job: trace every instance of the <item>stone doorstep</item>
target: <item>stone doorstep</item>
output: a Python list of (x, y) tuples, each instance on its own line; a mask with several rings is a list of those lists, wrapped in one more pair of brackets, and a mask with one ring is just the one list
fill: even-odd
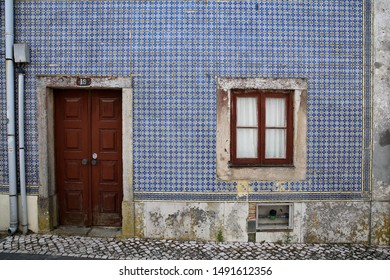
[(121, 228), (113, 227), (92, 227), (87, 236), (92, 237), (96, 237), (113, 238), (117, 238), (121, 236), (122, 234)]
[(50, 232), (52, 233), (61, 236), (83, 236), (94, 237), (113, 238), (117, 238), (121, 236), (121, 228), (113, 227), (87, 227), (67, 226), (61, 226)]

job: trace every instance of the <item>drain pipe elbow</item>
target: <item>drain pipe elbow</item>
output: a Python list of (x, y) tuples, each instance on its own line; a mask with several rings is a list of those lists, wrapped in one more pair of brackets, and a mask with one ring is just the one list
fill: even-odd
[(18, 228), (17, 226), (12, 226), (14, 227), (10, 227), (8, 230), (8, 235), (11, 236), (15, 234), (17, 232)]

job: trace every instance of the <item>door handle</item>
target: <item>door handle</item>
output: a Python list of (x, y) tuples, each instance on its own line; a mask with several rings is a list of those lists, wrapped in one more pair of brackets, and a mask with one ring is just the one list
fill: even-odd
[(81, 160), (81, 164), (83, 165), (87, 165), (88, 163), (88, 159), (85, 158)]
[(97, 164), (97, 156), (98, 158), (97, 153), (94, 153), (93, 152), (92, 157), (91, 163), (93, 166)]

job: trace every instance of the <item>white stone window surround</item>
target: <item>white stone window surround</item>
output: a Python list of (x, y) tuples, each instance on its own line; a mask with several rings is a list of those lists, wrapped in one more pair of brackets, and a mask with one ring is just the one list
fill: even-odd
[[(306, 179), (307, 145), (307, 80), (303, 78), (228, 78), (222, 77), (217, 79), (217, 136), (216, 147), (217, 157), (216, 161), (217, 169), (217, 178), (223, 180), (253, 180), (262, 181), (279, 180), (298, 181)], [(293, 166), (289, 167), (229, 167), (230, 155), (230, 119), (231, 89), (252, 89), (273, 90), (282, 89), (294, 90), (294, 115)]]
[(47, 231), (58, 225), (58, 207), (56, 201), (56, 197), (55, 163), (54, 114), (54, 99), (55, 89), (121, 89), (122, 93), (122, 139), (123, 145), (122, 149), (123, 171), (123, 190), (122, 213), (122, 236), (134, 236), (133, 175), (133, 78), (130, 76), (81, 76), (91, 78), (91, 85), (87, 86), (81, 86), (77, 85), (77, 80), (80, 76), (69, 75), (37, 75), (37, 108), (39, 166), (39, 171), (38, 218), (40, 231)]

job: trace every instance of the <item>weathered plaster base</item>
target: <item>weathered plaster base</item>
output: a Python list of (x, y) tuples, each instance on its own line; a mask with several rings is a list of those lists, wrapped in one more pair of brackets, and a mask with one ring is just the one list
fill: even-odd
[(375, 0), (373, 4), (374, 19), (373, 26), (373, 68), (372, 66), (373, 80), (372, 95), (373, 113), (372, 148), (373, 146), (372, 163), (372, 204), (371, 223), (372, 227), (371, 234), (371, 242), (375, 244), (390, 245), (390, 113), (390, 97), (389, 93), (390, 89), (390, 28), (389, 24), (390, 18), (390, 1), (386, 0)]
[(386, 245), (390, 246), (390, 202), (372, 202), (372, 210), (371, 223), (372, 227), (371, 238), (371, 243), (379, 245)]
[(373, 89), (373, 156), (373, 200), (390, 202), (390, 113), (390, 97), (389, 93), (390, 89), (390, 28), (389, 24), (390, 16), (390, 1), (386, 0), (378, 0), (374, 1), (374, 27), (373, 42), (374, 50), (373, 81), (374, 82)]
[[(269, 242), (294, 243), (362, 243), (367, 244), (369, 241), (369, 236), (370, 202), (305, 202), (303, 203), (294, 203), (294, 229), (290, 231), (256, 232), (256, 242), (264, 241)], [(383, 226), (383, 221), (379, 221), (378, 224)], [(382, 207), (380, 207), (382, 212), (386, 210)]]
[[(124, 221), (121, 234), (126, 237), (135, 235), (140, 237), (166, 239), (204, 240), (217, 241), (220, 233), (224, 241), (236, 241), (247, 242), (248, 238), (246, 218), (248, 217), (248, 203), (208, 202), (197, 203), (185, 202), (138, 202), (133, 205), (124, 201), (122, 205)], [(256, 233), (256, 242), (307, 243), (368, 243), (370, 234), (370, 202), (304, 202), (302, 203), (294, 203), (294, 229), (289, 231), (265, 231)], [(372, 202), (371, 226), (371, 245), (390, 245), (390, 202)], [(27, 196), (29, 231), (38, 232), (38, 196)], [(9, 195), (0, 195), (0, 213), (9, 213)], [(9, 215), (1, 215), (0, 224), (0, 230), (7, 230), (9, 226)], [(131, 216), (135, 211), (135, 217)], [(135, 229), (133, 222), (135, 218)]]
[[(249, 203), (212, 202), (208, 203), (172, 202), (137, 202), (135, 206), (136, 236), (150, 238), (169, 239), (204, 240), (218, 241), (218, 236), (221, 232), (224, 241), (248, 241), (247, 221)], [(256, 242), (307, 243), (359, 243), (368, 244), (370, 233), (370, 202), (303, 202), (294, 204), (294, 230), (272, 231), (256, 231)], [(373, 244), (387, 244), (389, 239), (389, 204), (385, 203), (381, 204), (375, 203), (373, 207), (374, 214), (372, 220), (374, 234), (377, 238), (372, 240)]]
[(305, 204), (305, 210), (303, 216), (304, 222), (302, 230), (302, 241), (305, 243), (368, 243), (369, 229), (369, 222), (370, 202), (316, 202), (310, 203), (310, 202)]
[(248, 203), (201, 203), (179, 202), (137, 202), (135, 206), (136, 219), (136, 235), (141, 237), (167, 239), (207, 240), (218, 241), (218, 234), (225, 241), (248, 241), (246, 229), (246, 218), (248, 215)]
[[(38, 218), (37, 214), (38, 208), (38, 196), (27, 196), (27, 200), (28, 222), (28, 229), (34, 232), (38, 232)], [(0, 231), (6, 231), (9, 227), (9, 195), (0, 195), (0, 214), (1, 212), (0, 221)], [(21, 200), (19, 195), (18, 206), (19, 204), (19, 215), (18, 213), (19, 221), (19, 226), (21, 229), (21, 217), (22, 213), (21, 208)]]
[(132, 202), (124, 201), (122, 203), (122, 215), (123, 219), (122, 226), (122, 236), (125, 237), (133, 237), (134, 235), (134, 205)]
[(44, 197), (38, 197), (38, 223), (39, 231), (42, 232), (47, 232), (58, 225), (58, 219), (57, 215), (56, 206), (57, 197), (54, 193), (54, 195), (50, 195), (48, 198)]

